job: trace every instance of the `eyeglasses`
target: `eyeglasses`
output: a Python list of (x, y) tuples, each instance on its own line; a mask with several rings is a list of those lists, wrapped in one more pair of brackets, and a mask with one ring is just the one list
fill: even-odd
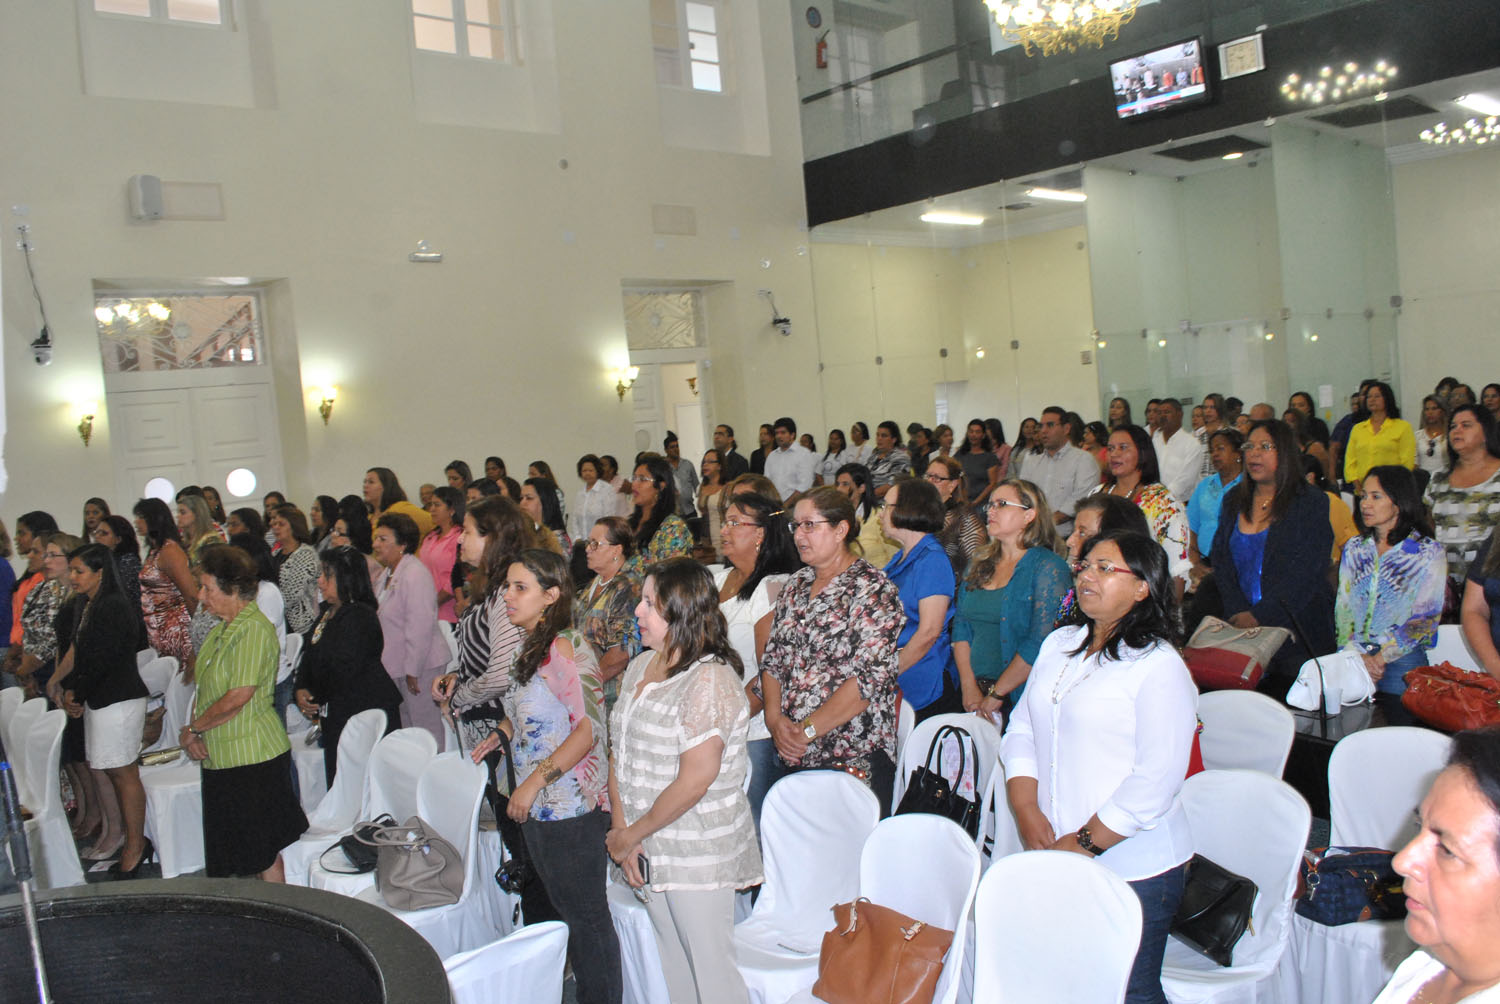
[(987, 505), (993, 510), (995, 506), (1002, 508), (1008, 507), (1012, 507), (1027, 511), (1033, 510), (1033, 506), (1019, 502), (998, 498), (992, 498)]
[(1278, 449), (1274, 443), (1267, 441), (1268, 442), (1252, 443), (1247, 442), (1240, 447), (1240, 451), (1244, 454), (1248, 455), (1257, 450), (1263, 453), (1270, 452), (1274, 452)]
[(44, 560), (51, 560), (55, 559), (60, 560), (65, 560), (66, 555), (60, 552), (54, 552), (48, 551), (43, 553)]
[[(794, 534), (800, 531), (810, 531), (813, 527), (821, 524), (827, 525), (832, 523), (828, 520), (806, 520), (800, 521), (794, 520), (790, 520), (787, 524), (790, 531)], [(884, 508), (885, 503), (881, 503), (880, 508)]]
[(935, 473), (929, 473), (923, 476), (925, 480), (932, 483), (957, 481), (957, 478)]
[(611, 546), (619, 546), (607, 541), (589, 539), (586, 543), (586, 549), (592, 551)]
[(1102, 560), (1092, 562), (1080, 559), (1069, 563), (1075, 576), (1081, 575), (1092, 568), (1097, 574), (1105, 576), (1116, 574), (1122, 574), (1139, 577), (1132, 570), (1125, 566), (1118, 566), (1110, 562)]
[(723, 521), (723, 527), (728, 528), (759, 528), (762, 524), (730, 518)]
[(652, 482), (655, 480), (653, 476), (649, 475), (635, 475), (630, 480), (635, 483), (647, 483)]

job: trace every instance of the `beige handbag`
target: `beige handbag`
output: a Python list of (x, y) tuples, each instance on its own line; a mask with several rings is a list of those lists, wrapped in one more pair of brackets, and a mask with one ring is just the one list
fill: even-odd
[(1182, 656), (1200, 690), (1253, 689), (1259, 682), (1271, 660), (1292, 635), (1288, 629), (1270, 626), (1239, 628), (1221, 619), (1212, 616), (1204, 618), (1183, 650)]
[(402, 825), (356, 830), (355, 835), (360, 841), (377, 848), (375, 878), (377, 890), (388, 905), (396, 910), (415, 910), (457, 903), (461, 896), (464, 879), (464, 866), (458, 851), (432, 827), (418, 816), (412, 816)]

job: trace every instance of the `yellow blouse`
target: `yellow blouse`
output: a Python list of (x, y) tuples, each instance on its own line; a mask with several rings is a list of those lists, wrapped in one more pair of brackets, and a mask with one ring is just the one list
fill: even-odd
[(1415, 435), (1409, 423), (1401, 419), (1387, 417), (1377, 433), (1369, 420), (1357, 423), (1351, 431), (1345, 456), (1344, 475), (1346, 482), (1358, 483), (1372, 467), (1385, 465), (1397, 465), (1412, 469), (1416, 461)]

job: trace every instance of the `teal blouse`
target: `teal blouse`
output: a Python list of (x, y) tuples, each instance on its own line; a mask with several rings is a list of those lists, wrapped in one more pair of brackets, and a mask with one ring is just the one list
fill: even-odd
[(1034, 663), (1043, 641), (1053, 629), (1058, 608), (1071, 586), (1071, 575), (1065, 560), (1046, 548), (1032, 547), (1024, 553), (1008, 583), (1000, 589), (987, 590), (960, 583), (957, 593), (957, 606), (953, 627), (953, 642), (969, 642), (971, 665), (976, 679), (990, 681), (996, 680), (1017, 654), (1029, 664)]

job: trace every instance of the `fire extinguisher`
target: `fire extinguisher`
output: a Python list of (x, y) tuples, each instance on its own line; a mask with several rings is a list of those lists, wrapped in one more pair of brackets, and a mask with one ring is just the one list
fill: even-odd
[(828, 60), (827, 56), (828, 44), (826, 39), (829, 32), (826, 29), (818, 38), (816, 44), (816, 67), (820, 69), (828, 69)]

